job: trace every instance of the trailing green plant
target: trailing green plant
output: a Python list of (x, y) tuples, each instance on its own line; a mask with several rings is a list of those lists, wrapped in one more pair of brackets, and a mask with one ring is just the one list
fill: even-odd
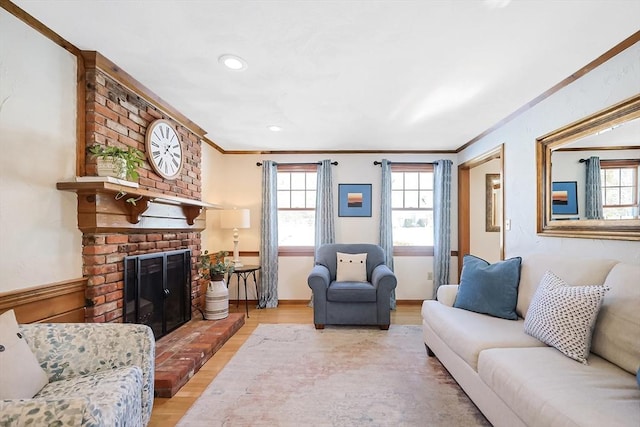
[(226, 251), (220, 251), (215, 254), (209, 254), (208, 250), (205, 250), (200, 256), (200, 273), (203, 278), (210, 281), (212, 277), (220, 276), (234, 271), (233, 263), (225, 262), (225, 258), (230, 254)]
[[(134, 206), (137, 206), (137, 202), (141, 200), (144, 196), (139, 196), (135, 197), (129, 197), (125, 199), (125, 202), (130, 204)], [(120, 191), (114, 196), (115, 200), (120, 200), (128, 195), (129, 194), (124, 191)]]
[(124, 161), (124, 165), (120, 162), (114, 162), (115, 167), (118, 174), (122, 173), (124, 168), (127, 179), (137, 180), (139, 176), (137, 168), (143, 165), (144, 159), (144, 153), (136, 148), (130, 147), (124, 148), (95, 144), (87, 150), (97, 158), (108, 160), (109, 159), (121, 159)]

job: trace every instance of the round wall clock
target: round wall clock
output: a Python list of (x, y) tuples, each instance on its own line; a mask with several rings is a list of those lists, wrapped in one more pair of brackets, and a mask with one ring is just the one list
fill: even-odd
[(146, 144), (146, 152), (150, 163), (155, 172), (164, 178), (171, 180), (176, 178), (179, 174), (182, 168), (183, 162), (183, 150), (181, 142), (176, 131), (167, 120), (159, 119), (149, 124), (145, 138)]

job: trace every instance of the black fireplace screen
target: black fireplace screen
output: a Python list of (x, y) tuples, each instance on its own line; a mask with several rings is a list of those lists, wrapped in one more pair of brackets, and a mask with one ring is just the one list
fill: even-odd
[(124, 282), (124, 322), (145, 324), (151, 327), (156, 339), (160, 338), (190, 320), (191, 316), (191, 270), (190, 266), (191, 258), (191, 250), (173, 251), (125, 257), (124, 262), (125, 273)]

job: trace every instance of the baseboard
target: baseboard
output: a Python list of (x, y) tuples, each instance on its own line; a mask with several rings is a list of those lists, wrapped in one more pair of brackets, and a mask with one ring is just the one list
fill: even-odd
[[(311, 299), (278, 299), (278, 305), (308, 305)], [(397, 300), (396, 303), (397, 305), (410, 306), (421, 306), (425, 299), (421, 299), (419, 300)], [(249, 305), (253, 304), (257, 304), (257, 300), (249, 300)], [(235, 303), (236, 299), (231, 299), (229, 304)], [(240, 299), (242, 305), (244, 303), (244, 299)]]

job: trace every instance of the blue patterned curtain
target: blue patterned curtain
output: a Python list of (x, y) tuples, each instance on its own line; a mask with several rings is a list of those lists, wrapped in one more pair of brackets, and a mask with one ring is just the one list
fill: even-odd
[(331, 160), (323, 160), (318, 167), (316, 197), (315, 222), (315, 254), (321, 245), (331, 243), (335, 243), (335, 227), (333, 197), (332, 170)]
[(262, 187), (262, 202), (261, 235), (260, 251), (261, 259), (261, 276), (260, 285), (259, 308), (273, 308), (278, 306), (278, 296), (277, 292), (278, 280), (278, 237), (277, 192), (277, 167), (273, 161), (268, 160), (263, 162)]
[[(386, 264), (393, 272), (393, 249), (392, 216), (392, 203), (391, 180), (391, 163), (386, 159), (382, 159), (381, 202), (380, 229), (380, 245), (385, 253)], [(396, 308), (396, 298), (394, 289), (391, 294), (390, 301), (391, 310)]]
[(450, 258), (451, 246), (450, 212), (451, 210), (451, 174), (452, 160), (439, 160), (434, 167), (434, 272), (433, 293), (432, 298), (436, 298), (438, 288), (442, 285), (449, 283)]
[(586, 178), (585, 201), (585, 214), (587, 219), (603, 219), (603, 208), (602, 197), (601, 176), (600, 159), (596, 156), (591, 156), (586, 162)]

